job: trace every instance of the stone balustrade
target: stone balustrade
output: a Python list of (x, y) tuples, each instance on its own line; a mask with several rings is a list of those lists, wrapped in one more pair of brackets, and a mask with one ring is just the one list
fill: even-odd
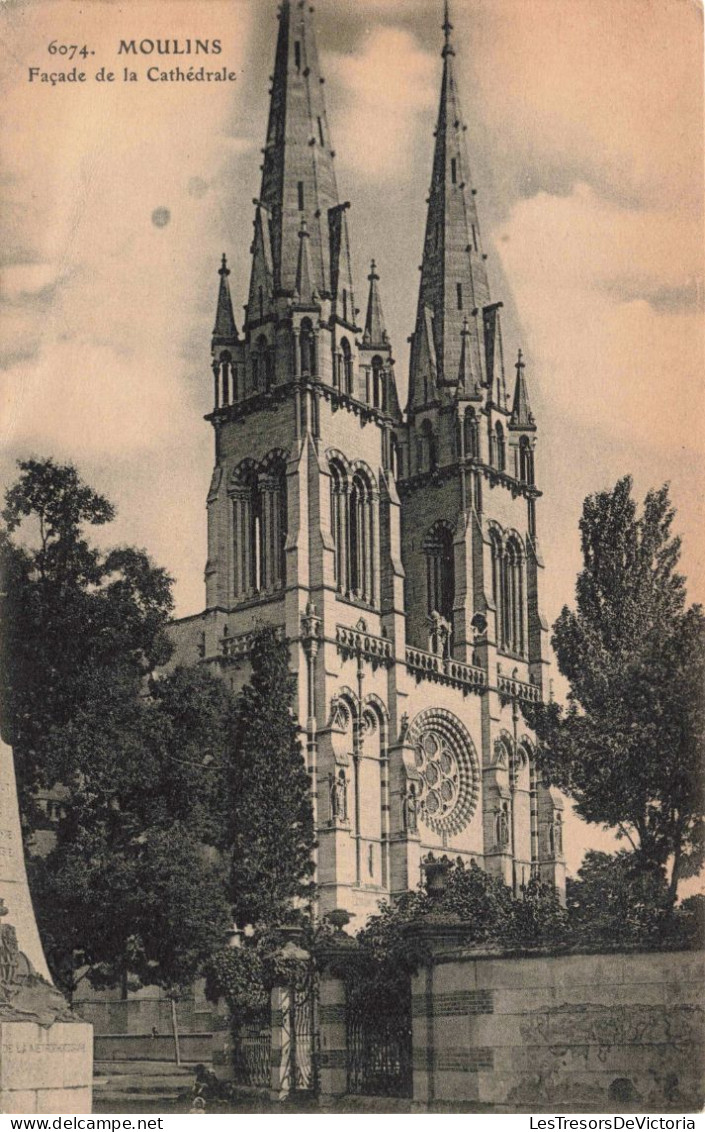
[(417, 648), (406, 647), (406, 666), (415, 676), (417, 680), (426, 679), (451, 685), (467, 691), (482, 692), (487, 686), (485, 673), (481, 668), (450, 658), (440, 656)]
[(497, 682), (497, 686), (499, 694), (510, 699), (516, 699), (528, 703), (538, 703), (541, 699), (541, 691), (538, 686), (510, 677), (498, 673)]
[(393, 653), (391, 641), (385, 638), (374, 635), (365, 630), (336, 625), (336, 644), (339, 652), (346, 658), (362, 655), (375, 666), (380, 664), (387, 666), (393, 664)]

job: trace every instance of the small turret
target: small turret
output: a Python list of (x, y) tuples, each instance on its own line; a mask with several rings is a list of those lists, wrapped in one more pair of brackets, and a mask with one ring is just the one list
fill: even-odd
[(234, 345), (238, 340), (238, 333), (234, 317), (233, 308), (228, 278), (230, 274), (225, 253), (223, 253), (219, 272), (220, 282), (215, 323), (213, 333), (213, 347)]
[(388, 337), (385, 325), (384, 318), (378, 284), (380, 280), (376, 270), (376, 263), (372, 259), (370, 273), (367, 278), (370, 284), (363, 340), (365, 344), (374, 347), (388, 346)]
[(521, 349), (519, 349), (516, 365), (516, 377), (512, 411), (510, 421), (510, 428), (535, 431), (536, 427), (535, 419), (531, 410), (526, 380), (524, 374), (525, 365)]

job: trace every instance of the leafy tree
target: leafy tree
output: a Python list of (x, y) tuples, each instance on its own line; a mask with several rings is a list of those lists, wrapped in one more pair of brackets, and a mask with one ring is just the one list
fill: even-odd
[(23, 816), (31, 823), (37, 788), (50, 788), (59, 781), (63, 768), (57, 764), (49, 737), (53, 729), (67, 723), (95, 694), (95, 683), (107, 672), (118, 680), (138, 678), (169, 658), (167, 623), (172, 606), (171, 581), (165, 571), (153, 565), (145, 552), (126, 547), (103, 553), (88, 541), (86, 529), (108, 524), (116, 515), (111, 503), (82, 482), (75, 468), (48, 459), (19, 461), (21, 476), (6, 494), (0, 529), (0, 570), (3, 599), (0, 639), (0, 714), (5, 739), (14, 747)]
[(171, 579), (141, 551), (128, 547), (103, 552), (88, 541), (87, 529), (109, 523), (115, 514), (111, 504), (82, 482), (74, 467), (33, 460), (20, 463), (21, 477), (7, 493), (0, 540), (5, 595), (0, 690), (5, 731), (14, 746), (21, 777), (29, 846), (38, 814), (31, 807), (38, 789), (62, 785), (62, 815), (55, 828), (55, 844), (46, 859), (30, 858), (29, 869), (36, 911), (53, 970), (70, 992), (76, 983), (75, 958), (80, 953), (82, 970), (94, 985), (127, 985), (128, 978), (173, 989), (190, 982), (207, 957), (220, 946), (231, 916), (222, 852), (228, 837), (227, 800), (228, 767), (232, 758), (235, 700), (225, 683), (200, 668), (179, 669), (159, 679), (154, 671), (169, 658), (168, 621), (172, 606)]
[(155, 683), (151, 697), (140, 696), (129, 681), (96, 689), (96, 695), (69, 723), (53, 730), (50, 740), (66, 789), (63, 815), (56, 828), (56, 844), (45, 859), (30, 860), (30, 873), (38, 918), (53, 968), (69, 989), (74, 979), (74, 952), (80, 952), (80, 966), (94, 986), (141, 984), (159, 985), (167, 989), (187, 985), (219, 946), (232, 919), (222, 847), (226, 841), (225, 785), (232, 748), (234, 699), (224, 682), (198, 668), (178, 670)]
[(180, 669), (155, 683), (152, 697), (138, 696), (130, 685), (106, 687), (69, 722), (52, 731), (51, 744), (68, 789), (54, 847), (45, 859), (31, 859), (31, 877), (37, 915), (53, 968), (69, 989), (75, 977), (74, 953), (79, 952), (79, 966), (94, 986), (142, 984), (171, 988), (187, 985), (221, 943), (232, 916), (222, 849), (226, 837), (225, 783), (232, 750), (233, 697), (223, 682), (199, 669)]
[(360, 948), (346, 957), (346, 976), (352, 1001), (370, 999), (379, 1004), (380, 1014), (387, 1008), (391, 1013), (408, 998), (410, 976), (428, 957), (427, 946), (417, 929), (420, 922), (447, 921), (454, 923), (459, 929), (458, 941), (466, 945), (512, 947), (532, 947), (565, 941), (567, 931), (567, 917), (552, 886), (533, 879), (520, 899), (514, 897), (509, 887), (474, 864), (466, 868), (461, 860), (452, 863), (446, 859), (447, 865), (445, 892), (433, 899), (422, 889), (405, 894), (392, 904), (383, 904), (377, 914), (356, 937)]
[(239, 696), (234, 745), (236, 752), (229, 785), (231, 822), (228, 840), (232, 850), (231, 891), (236, 922), (241, 925), (281, 924), (312, 897), (312, 884), (314, 836), (309, 777), (305, 767), (294, 710), (295, 680), (289, 670), (288, 645), (278, 640), (274, 629), (266, 628), (257, 633), (251, 653), (252, 676)]
[(705, 726), (703, 689), (705, 685), (705, 619), (699, 606), (686, 607), (685, 580), (677, 571), (681, 541), (670, 533), (675, 513), (665, 487), (647, 494), (641, 515), (631, 497), (632, 481), (626, 476), (611, 490), (586, 498), (580, 523), (584, 565), (577, 581), (575, 610), (564, 608), (554, 626), (553, 643), (560, 670), (570, 683), (568, 711), (554, 704), (531, 710), (531, 720), (543, 744), (538, 758), (549, 779), (573, 798), (577, 812), (588, 821), (617, 829), (630, 843), (645, 869), (670, 870), (669, 901), (675, 901), (679, 879), (697, 872), (703, 862), (702, 766)]
[(600, 944), (630, 943), (643, 945), (664, 943), (676, 928), (676, 921), (672, 915), (668, 889), (662, 870), (654, 867), (646, 868), (635, 853), (626, 851), (610, 854), (590, 850), (586, 854), (576, 878), (567, 880), (567, 903), (571, 932), (585, 942)]

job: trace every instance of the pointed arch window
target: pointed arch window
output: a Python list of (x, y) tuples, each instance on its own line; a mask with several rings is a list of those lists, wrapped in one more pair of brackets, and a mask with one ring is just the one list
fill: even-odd
[(336, 588), (341, 595), (372, 605), (377, 601), (376, 538), (376, 496), (372, 482), (364, 470), (358, 469), (350, 476), (340, 458), (330, 461), (331, 527), (335, 551), (334, 558), (334, 569)]
[(470, 407), (466, 409), (464, 417), (464, 442), (465, 456), (469, 458), (477, 458), (479, 455), (479, 447), (478, 426), (477, 417), (474, 409)]
[(452, 624), (455, 597), (454, 540), (453, 528), (446, 520), (440, 520), (433, 525), (424, 541), (424, 550), (426, 557), (427, 589), (427, 610), (429, 614), (437, 613)]
[(512, 535), (505, 542), (494, 528), (490, 533), (492, 565), (492, 591), (496, 612), (498, 647), (503, 651), (519, 656), (526, 656), (526, 598), (523, 547), (517, 535)]
[(268, 342), (264, 335), (260, 335), (256, 343), (252, 356), (252, 386), (254, 393), (267, 387), (268, 377), (268, 372), (270, 367)]
[(528, 437), (522, 435), (519, 445), (519, 456), (520, 478), (525, 484), (534, 485), (534, 456), (530, 441)]
[(495, 423), (495, 466), (500, 472), (504, 472), (506, 467), (506, 452), (504, 430), (500, 420)]
[(376, 355), (372, 360), (372, 403), (374, 407), (386, 411), (387, 405), (386, 376), (382, 359), (380, 356)]
[(299, 338), (300, 346), (301, 368), (301, 372), (303, 376), (314, 376), (316, 372), (316, 362), (315, 337), (312, 324), (310, 319), (307, 318), (302, 320)]
[(251, 463), (238, 474), (232, 493), (233, 531), (234, 592), (236, 599), (247, 600), (262, 594), (274, 593), (285, 586), (286, 577), (285, 546), (287, 534), (287, 500), (285, 463), (283, 457), (277, 457), (260, 468)]
[(436, 437), (430, 420), (426, 418), (422, 424), (417, 439), (417, 451), (418, 471), (422, 473), (436, 470), (438, 466), (438, 458)]
[(352, 479), (349, 500), (350, 557), (349, 586), (350, 592), (353, 597), (370, 604), (374, 602), (373, 565), (373, 544), (374, 540), (372, 494), (369, 481), (364, 473), (356, 472)]
[(353, 362), (350, 344), (347, 338), (343, 338), (341, 342), (341, 348), (343, 375), (342, 388), (345, 393), (352, 395), (353, 391)]
[(331, 524), (333, 540), (335, 549), (334, 560), (334, 575), (338, 592), (344, 592), (346, 588), (347, 567), (346, 562), (347, 532), (346, 473), (342, 465), (334, 459), (330, 464)]

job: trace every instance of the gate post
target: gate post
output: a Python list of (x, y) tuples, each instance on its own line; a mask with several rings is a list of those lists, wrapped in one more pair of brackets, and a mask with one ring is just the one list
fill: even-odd
[[(298, 946), (295, 940), (302, 934), (298, 926), (288, 926), (280, 929), (287, 941), (275, 956), (285, 974), (272, 988), (270, 998), (271, 1021), (270, 1082), (270, 1099), (274, 1101), (284, 1100), (297, 1088), (296, 1013), (297, 1008), (296, 987), (296, 968), (304, 964), (309, 965), (311, 960), (309, 952)], [(312, 1034), (311, 1043), (306, 1055), (311, 1056), (313, 1048)]]
[(327, 917), (336, 929), (335, 936), (321, 947), (318, 954), (320, 976), (319, 992), (319, 1099), (321, 1107), (327, 1108), (348, 1092), (348, 1062), (345, 972), (351, 956), (357, 949), (357, 941), (344, 933), (343, 928), (350, 918), (349, 914), (340, 910), (336, 910)]
[[(459, 945), (467, 935), (467, 926), (455, 914), (445, 915), (432, 912), (408, 924), (404, 932), (426, 947), (427, 961), (412, 978), (412, 1053), (414, 1110), (423, 1112), (432, 1107), (436, 1099), (437, 1050), (438, 1046), (436, 990), (434, 986), (434, 970), (438, 956)], [(436, 862), (430, 854), (424, 866), (427, 893), (435, 903), (445, 890), (445, 879), (451, 864), (447, 856)]]
[(270, 999), (271, 1019), (270, 1090), (270, 1100), (275, 1101), (286, 1100), (291, 1089), (291, 1069), (290, 1027), (289, 1023), (291, 1010), (290, 1001), (290, 987), (281, 985), (272, 986)]

